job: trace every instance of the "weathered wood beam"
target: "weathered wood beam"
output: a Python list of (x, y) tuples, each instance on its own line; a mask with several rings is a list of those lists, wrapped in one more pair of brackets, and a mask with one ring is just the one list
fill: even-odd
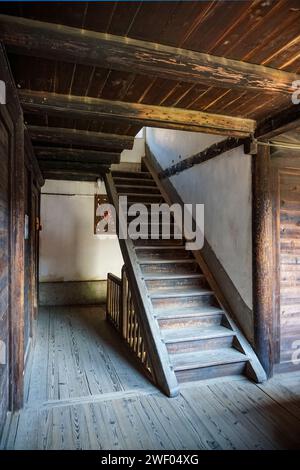
[(31, 139), (35, 142), (41, 142), (57, 144), (65, 144), (76, 145), (84, 147), (93, 147), (119, 149), (132, 149), (134, 137), (123, 135), (108, 134), (99, 132), (84, 131), (75, 129), (61, 128), (29, 125), (27, 126)]
[(44, 180), (42, 175), (40, 169), (36, 156), (34, 152), (31, 140), (27, 129), (25, 128), (24, 134), (25, 150), (25, 159), (26, 157), (30, 160), (29, 163), (30, 167), (31, 167), (35, 182), (41, 188), (44, 184)]
[(120, 154), (118, 153), (103, 152), (99, 151), (80, 149), (61, 148), (53, 147), (49, 147), (35, 146), (34, 149), (35, 154), (39, 162), (43, 160), (62, 161), (66, 161), (73, 162), (77, 161), (85, 163), (85, 162), (102, 164), (106, 164), (119, 163), (120, 159)]
[(33, 113), (47, 113), (53, 115), (66, 116), (72, 119), (80, 118), (85, 119), (104, 119), (121, 121), (125, 120), (131, 123), (143, 126), (158, 127), (208, 133), (245, 137), (254, 132), (255, 128), (255, 121), (250, 119), (245, 119), (177, 108), (113, 101), (95, 98), (66, 95), (45, 92), (41, 92), (26, 90), (21, 90), (19, 93), (21, 103), (25, 111)]
[(299, 79), (299, 75), (263, 66), (169, 46), (117, 36), (85, 30), (13, 16), (0, 15), (0, 38), (11, 50), (49, 59), (59, 60), (132, 72), (150, 75), (178, 81), (184, 81), (203, 84), (225, 88), (241, 88), (273, 93), (279, 92), (289, 94), (293, 91), (292, 86), (293, 81)]
[(80, 172), (68, 170), (46, 170), (42, 172), (45, 179), (60, 180), (81, 181), (93, 181), (95, 182), (99, 176), (99, 175), (93, 173), (80, 171), (82, 172)]
[(244, 145), (247, 139), (229, 137), (229, 138), (220, 142), (214, 144), (204, 150), (177, 163), (167, 168), (158, 174), (160, 179), (167, 178), (193, 167), (195, 165), (201, 164), (239, 146)]
[(252, 224), (253, 254), (253, 306), (254, 328), (254, 342), (255, 350), (268, 377), (272, 375), (273, 363), (273, 346), (274, 342), (273, 333), (273, 299), (274, 283), (272, 237), (272, 206), (270, 182), (270, 150), (268, 146), (259, 145), (257, 154), (252, 156), (252, 170), (253, 178), (252, 185), (253, 191), (252, 214), (253, 219)]
[(87, 173), (92, 174), (96, 176), (99, 175), (99, 176), (104, 174), (108, 171), (109, 167), (108, 165), (104, 165), (93, 163), (74, 162), (66, 161), (43, 160), (39, 162), (42, 172), (47, 171), (69, 171), (79, 173)]
[(255, 137), (261, 140), (269, 140), (284, 133), (300, 127), (300, 105), (293, 105), (291, 107), (281, 111), (260, 123), (257, 128), (255, 133)]

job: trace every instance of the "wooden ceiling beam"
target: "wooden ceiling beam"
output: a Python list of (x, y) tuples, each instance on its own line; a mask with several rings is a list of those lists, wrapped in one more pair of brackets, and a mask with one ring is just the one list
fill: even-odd
[(110, 165), (104, 165), (93, 163), (62, 161), (42, 160), (38, 162), (42, 171), (42, 172), (49, 171), (63, 171), (61, 172), (67, 171), (79, 173), (86, 173), (91, 174), (96, 176), (94, 177), (100, 176), (104, 174), (108, 171)]
[(20, 90), (19, 94), (21, 103), (25, 112), (36, 113), (44, 113), (57, 116), (67, 117), (71, 119), (103, 119), (119, 121), (124, 121), (142, 126), (157, 127), (172, 129), (227, 135), (238, 137), (247, 137), (255, 131), (256, 122), (254, 120), (190, 110), (176, 108), (108, 100), (88, 97), (84, 97), (26, 90)]
[(132, 149), (134, 140), (134, 137), (123, 135), (109, 134), (98, 132), (85, 131), (74, 129), (29, 125), (27, 127), (31, 139), (35, 142), (43, 142), (53, 144), (62, 144), (77, 145), (83, 147), (107, 148), (124, 150), (122, 149)]
[(270, 140), (280, 135), (295, 129), (300, 128), (300, 105), (294, 105), (290, 107), (277, 113), (263, 121), (259, 125), (255, 133), (255, 137), (261, 140)]
[(80, 149), (74, 149), (66, 148), (50, 147), (34, 146), (34, 152), (39, 162), (46, 160), (58, 161), (75, 162), (85, 162), (109, 165), (113, 163), (120, 163), (120, 154), (118, 153), (103, 152), (99, 151)]
[(44, 179), (60, 180), (81, 181), (91, 181), (96, 182), (97, 178), (104, 175), (105, 171), (101, 175), (84, 171), (61, 170), (57, 170), (54, 169), (50, 170), (45, 170), (43, 171), (43, 175)]
[(256, 90), (264, 92), (289, 94), (293, 92), (292, 82), (300, 78), (299, 75), (263, 66), (169, 46), (132, 39), (127, 37), (117, 36), (85, 30), (13, 16), (0, 15), (0, 39), (14, 52), (57, 60), (101, 67), (117, 70), (132, 72), (179, 81), (183, 81), (225, 88), (238, 88)]

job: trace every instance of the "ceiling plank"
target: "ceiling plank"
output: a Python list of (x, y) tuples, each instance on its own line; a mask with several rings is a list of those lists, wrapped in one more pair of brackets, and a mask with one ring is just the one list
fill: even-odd
[(118, 153), (95, 151), (93, 150), (77, 149), (50, 147), (34, 146), (34, 152), (39, 162), (44, 160), (78, 162), (85, 162), (101, 164), (105, 164), (120, 163), (120, 154)]
[(35, 142), (42, 142), (54, 144), (63, 144), (76, 145), (84, 147), (93, 147), (119, 149), (132, 149), (134, 140), (134, 137), (123, 135), (109, 134), (97, 132), (85, 131), (75, 129), (39, 126), (28, 125), (27, 128), (31, 138)]
[(198, 52), (130, 38), (85, 30), (13, 16), (0, 15), (0, 38), (11, 50), (15, 52), (85, 65), (104, 67), (111, 69), (132, 72), (179, 81), (183, 81), (231, 89), (238, 88), (262, 91), (262, 92), (290, 94), (294, 91), (291, 84), (295, 80), (300, 79), (299, 75), (268, 67)]
[(198, 132), (202, 132), (240, 137), (248, 136), (254, 132), (256, 124), (255, 120), (240, 118), (184, 109), (151, 105), (146, 105), (138, 103), (130, 103), (118, 101), (113, 101), (101, 99), (26, 90), (20, 90), (19, 94), (21, 103), (25, 112), (35, 113), (36, 112), (62, 116), (74, 119), (104, 119), (120, 121), (128, 121), (128, 123), (144, 126), (165, 128)]

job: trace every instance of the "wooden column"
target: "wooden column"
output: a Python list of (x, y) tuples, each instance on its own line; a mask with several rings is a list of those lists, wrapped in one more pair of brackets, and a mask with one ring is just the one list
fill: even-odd
[(254, 327), (254, 344), (255, 350), (268, 377), (272, 375), (273, 363), (273, 283), (273, 270), (272, 225), (272, 205), (270, 185), (270, 147), (259, 145), (257, 152), (252, 158), (252, 172), (253, 176), (252, 187), (253, 200), (252, 207), (253, 255), (253, 305)]
[(24, 361), (24, 133), (23, 116), (21, 113), (15, 125), (15, 144), (14, 151), (15, 155), (11, 177), (11, 277), (11, 293), (10, 297), (11, 313), (11, 354), (10, 358), (11, 376), (11, 410), (22, 408), (23, 400), (23, 383)]

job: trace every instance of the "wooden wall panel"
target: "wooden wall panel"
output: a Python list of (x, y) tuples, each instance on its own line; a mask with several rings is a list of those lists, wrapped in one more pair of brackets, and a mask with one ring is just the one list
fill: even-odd
[[(0, 111), (0, 340), (3, 342), (1, 347), (5, 347), (6, 353), (8, 350), (8, 341), (9, 329), (8, 325), (9, 317), (9, 229), (9, 174), (9, 163), (10, 143), (9, 130), (6, 125), (4, 114)], [(4, 420), (9, 403), (9, 374), (8, 359), (7, 355), (5, 363), (0, 363), (0, 431), (1, 429), (1, 424)]]
[(275, 321), (274, 335), (276, 348), (275, 361), (275, 371), (280, 372), (300, 370), (300, 365), (293, 361), (293, 354), (299, 346), (300, 336), (300, 155), (297, 151), (283, 150), (276, 153), (272, 159), (274, 196), (273, 201), (274, 263), (276, 267), (275, 275), (274, 302)]
[(0, 42), (0, 78), (6, 85), (6, 104), (0, 104), (0, 242), (0, 339), (4, 342), (6, 351), (5, 363), (0, 365), (0, 432), (3, 425), (7, 411), (17, 409), (23, 405), (24, 351), (24, 172), (25, 168), (24, 159), (24, 120), (17, 93), (9, 68), (4, 49)]
[[(295, 350), (294, 341), (300, 340), (300, 170), (291, 169), (289, 170), (279, 170), (280, 207), (279, 220), (280, 218), (280, 363), (292, 362), (292, 355)], [(291, 364), (291, 369), (293, 368), (293, 364)]]

